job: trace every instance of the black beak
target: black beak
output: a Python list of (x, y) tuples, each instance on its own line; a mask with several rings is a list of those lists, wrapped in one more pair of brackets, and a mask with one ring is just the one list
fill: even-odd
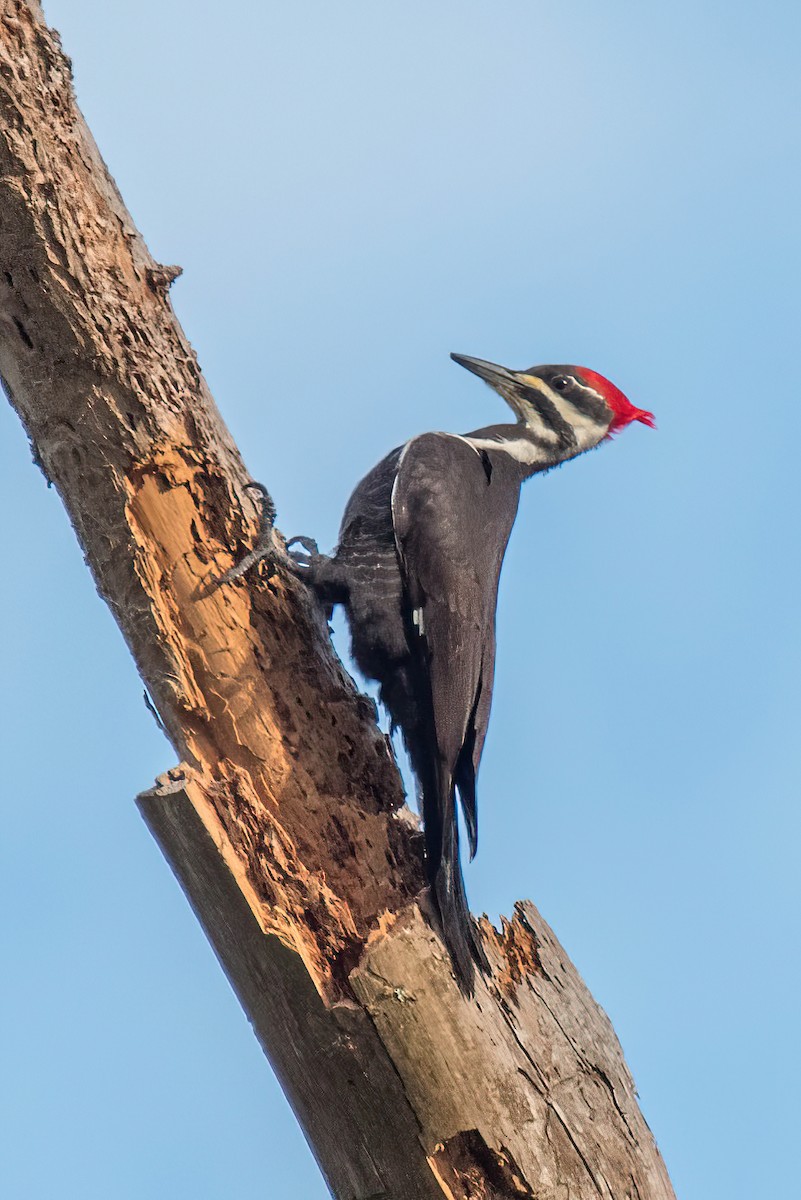
[(539, 412), (543, 397), (541, 391), (522, 373), (513, 371), (494, 363), (472, 357), (451, 353), (451, 359), (479, 377), (501, 395), (515, 414), (519, 422), (525, 423), (529, 418), (532, 405)]
[(455, 362), (475, 374), (494, 388), (498, 388), (500, 384), (515, 384), (515, 375), (507, 369), (497, 364), (468, 356), (452, 353), (450, 357)]

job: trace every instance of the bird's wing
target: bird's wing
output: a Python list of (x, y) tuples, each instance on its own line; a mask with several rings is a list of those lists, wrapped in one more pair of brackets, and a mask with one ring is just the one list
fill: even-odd
[[(494, 670), (495, 638), (494, 632), (498, 577), (508, 538), (517, 508), (519, 481), (496, 477), (487, 454), (477, 450), (465, 439), (453, 435), (426, 434), (409, 441), (401, 457), (392, 496), (393, 523), (404, 588), (408, 636), (416, 673), (425, 748), (434, 764), (442, 764), (458, 788), (468, 830), (471, 854), (475, 852), (477, 834), (475, 776), (487, 728)], [(437, 842), (436, 827), (456, 820), (447, 810), (448, 796), (439, 795), (437, 814), (424, 812), (425, 822)], [(441, 846), (429, 845), (430, 868), (435, 870)]]

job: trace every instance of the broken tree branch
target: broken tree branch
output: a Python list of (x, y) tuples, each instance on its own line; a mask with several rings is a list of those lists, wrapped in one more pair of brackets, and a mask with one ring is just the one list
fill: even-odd
[(288, 572), (259, 569), (221, 588), (208, 589), (257, 538), (258, 513), (246, 489), (249, 479), (170, 306), (167, 289), (179, 270), (152, 261), (76, 107), (69, 64), (35, 0), (0, 0), (0, 374), (43, 471), (62, 496), (98, 589), (112, 609), (181, 763), (138, 803), (209, 937), (301, 1122), (334, 1195), (345, 1198), (628, 1197), (668, 1200), (673, 1194), (612, 1029), (536, 910), (523, 904), (500, 934), (483, 924), (494, 974), (468, 1002), (451, 977), (447, 956), (424, 915), (420, 836), (405, 811), (397, 769), (370, 702), (360, 695), (332, 652), (323, 617)]

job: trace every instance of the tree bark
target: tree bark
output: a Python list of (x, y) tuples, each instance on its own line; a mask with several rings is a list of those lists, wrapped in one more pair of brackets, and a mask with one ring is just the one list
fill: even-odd
[(300, 1120), (333, 1195), (350, 1200), (511, 1197), (667, 1200), (674, 1195), (611, 1026), (533, 905), (521, 904), (499, 933), (482, 923), (494, 973), (468, 1002), (454, 983), (445, 952), (426, 916), (419, 833), (406, 809), (391, 750), (375, 724), (373, 703), (361, 696), (331, 650), (325, 621), (300, 584), (284, 571), (259, 570), (214, 592), (204, 587), (254, 543), (257, 521), (244, 465), (217, 411), (167, 297), (174, 270), (151, 259), (76, 107), (68, 61), (35, 0), (0, 0), (0, 376), (32, 442), (35, 459), (63, 499), (98, 589), (113, 611), (181, 763), (138, 800), (142, 813), (189, 898)]

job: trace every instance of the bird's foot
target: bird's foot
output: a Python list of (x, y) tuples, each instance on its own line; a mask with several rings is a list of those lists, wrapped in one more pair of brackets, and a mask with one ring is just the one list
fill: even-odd
[(266, 487), (258, 482), (252, 481), (245, 485), (245, 489), (257, 492), (260, 496), (260, 517), (259, 542), (271, 541), (276, 515), (276, 508), (273, 500)]
[[(295, 536), (287, 541), (286, 546), (290, 561), (294, 568), (294, 573), (300, 578), (309, 571), (321, 557), (318, 545), (314, 539), (304, 536)], [(291, 549), (296, 545), (301, 547), (300, 551)]]
[(202, 590), (202, 595), (207, 596), (224, 584), (234, 581), (242, 576), (255, 565), (261, 561), (266, 561), (272, 576), (274, 568), (274, 525), (276, 514), (276, 509), (273, 501), (265, 486), (257, 482), (251, 482), (245, 485), (246, 490), (258, 492), (261, 498), (259, 528), (256, 544), (241, 560), (220, 576), (212, 579)]
[(295, 536), (286, 543), (287, 553), (286, 565), (295, 577), (308, 587), (322, 606), (328, 620), (330, 620), (334, 605), (346, 602), (348, 593), (345, 581), (335, 559), (320, 553), (316, 540), (303, 536)]

